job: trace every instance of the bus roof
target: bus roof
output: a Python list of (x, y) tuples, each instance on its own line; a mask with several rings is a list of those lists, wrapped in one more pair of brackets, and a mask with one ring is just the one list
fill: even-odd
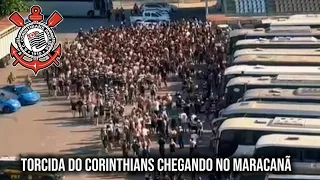
[(219, 132), (221, 132), (225, 130), (254, 130), (261, 131), (282, 132), (286, 132), (290, 131), (299, 133), (306, 132), (304, 133), (316, 134), (320, 134), (320, 119), (314, 118), (294, 118), (286, 117), (264, 118), (242, 117), (237, 117), (239, 118), (230, 118), (224, 121), (219, 128)]
[(255, 148), (260, 148), (272, 146), (281, 147), (288, 147), (307, 148), (319, 148), (320, 150), (320, 136), (297, 135), (284, 134), (271, 134), (269, 135), (265, 135), (259, 138), (259, 139), (256, 144)]
[(275, 77), (267, 76), (258, 77), (242, 76), (236, 77), (229, 80), (226, 86), (227, 87), (238, 85), (255, 85), (268, 86), (266, 85), (273, 86), (285, 85), (289, 88), (291, 87), (289, 86), (314, 87), (320, 86), (320, 76), (312, 75), (279, 75)]
[(232, 66), (226, 69), (224, 73), (224, 75), (236, 75), (234, 74), (243, 75), (271, 75), (288, 74), (301, 75), (299, 74), (306, 75), (320, 75), (320, 65), (319, 67), (315, 66), (303, 66), (305, 67), (297, 66), (274, 66), (254, 65), (235, 65), (237, 66)]
[(258, 98), (265, 99), (309, 99), (320, 100), (320, 88), (305, 88), (291, 89), (271, 88), (268, 88), (264, 89), (253, 89), (247, 90), (243, 96), (243, 100), (247, 101), (253, 99), (260, 99)]
[(268, 44), (272, 45), (283, 44), (296, 44), (298, 45), (303, 44), (309, 45), (316, 44), (320, 44), (320, 40), (314, 37), (275, 37), (272, 39), (261, 38), (257, 39), (246, 39), (240, 40), (236, 42), (236, 46), (246, 45), (255, 44)]
[(261, 28), (249, 29), (238, 29), (231, 31), (229, 35), (231, 37), (230, 38), (242, 35), (248, 37), (252, 36), (253, 37), (261, 37), (270, 36), (274, 37), (279, 36), (316, 36), (320, 35), (320, 29), (311, 28), (308, 26), (278, 26), (276, 27), (272, 27), (265, 29)]
[(242, 55), (237, 57), (233, 60), (233, 64), (244, 64), (248, 63), (257, 64), (289, 64), (310, 65), (319, 64), (320, 66), (320, 56), (297, 56), (287, 55), (289, 56), (283, 55)]
[(306, 117), (306, 116), (313, 117), (320, 117), (320, 104), (314, 103), (308, 103), (286, 102), (282, 102), (262, 101), (248, 101), (244, 102), (241, 102), (232, 104), (222, 111), (222, 117), (228, 117), (228, 115), (237, 114), (244, 114), (267, 115), (273, 115), (274, 117), (279, 116), (285, 116)]
[(274, 179), (279, 180), (281, 179), (286, 180), (290, 180), (288, 179), (293, 180), (318, 180), (320, 179), (320, 175), (305, 175), (289, 174), (268, 174), (267, 176), (267, 180), (269, 179), (270, 180)]
[(320, 14), (301, 14), (297, 15), (294, 15), (290, 16), (287, 18), (270, 18), (261, 20), (261, 23), (264, 24), (269, 24), (272, 26), (286, 26), (305, 25), (305, 26), (312, 25), (320, 25)]
[(234, 58), (243, 55), (287, 55), (306, 56), (320, 56), (320, 48), (318, 49), (299, 49), (299, 51), (295, 51), (291, 49), (267, 49), (257, 48), (253, 49), (249, 48), (250, 49), (242, 49), (235, 51), (234, 55), (233, 56)]
[(12, 156), (2, 156), (4, 157), (0, 157), (0, 161), (17, 161), (20, 159), (18, 157)]

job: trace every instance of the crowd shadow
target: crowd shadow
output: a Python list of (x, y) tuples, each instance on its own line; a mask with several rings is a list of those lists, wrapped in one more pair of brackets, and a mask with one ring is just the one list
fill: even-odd
[(51, 118), (41, 119), (33, 120), (37, 122), (42, 122), (46, 125), (54, 125), (58, 127), (74, 127), (85, 126), (89, 126), (87, 127), (94, 125), (90, 122), (86, 121), (85, 120), (81, 118), (65, 117), (59, 117), (55, 118)]
[(101, 149), (101, 144), (99, 143), (92, 143), (94, 144), (84, 145), (78, 145), (81, 147), (77, 147), (66, 149), (61, 150), (58, 152), (62, 153), (71, 154), (78, 156), (78, 155), (92, 156), (97, 155), (98, 153)]
[(55, 113), (71, 113), (70, 110), (71, 109), (64, 109), (60, 110), (50, 110), (46, 112)]
[[(50, 103), (48, 104), (43, 105), (46, 106), (70, 106), (70, 104), (71, 103), (62, 101), (56, 102), (52, 102), (51, 100), (47, 100), (52, 98), (49, 98), (46, 100)], [(71, 111), (70, 112), (71, 114)]]
[(96, 145), (101, 142), (95, 141), (96, 142), (92, 142), (86, 141), (88, 142), (83, 142), (71, 143), (65, 144), (68, 145), (73, 145), (71, 146), (77, 145), (81, 146), (92, 145)]
[(89, 123), (81, 120), (69, 120), (67, 121), (53, 122), (43, 123), (46, 125), (56, 125), (58, 127), (63, 127), (67, 128), (74, 127), (82, 126), (86, 126), (93, 125)]
[(95, 141), (99, 141), (100, 143), (99, 139), (100, 141), (100, 136), (98, 132), (96, 135), (94, 135), (88, 139), (82, 139), (81, 142)]
[(98, 128), (94, 128), (87, 130), (78, 130), (70, 131), (70, 133), (81, 133), (96, 132), (100, 132), (100, 128), (101, 129), (99, 126)]

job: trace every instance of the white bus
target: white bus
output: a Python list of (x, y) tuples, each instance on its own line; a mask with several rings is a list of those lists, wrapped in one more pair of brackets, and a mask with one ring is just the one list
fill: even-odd
[(298, 50), (288, 49), (279, 49), (273, 48), (275, 49), (268, 49), (256, 48), (254, 49), (243, 49), (235, 51), (234, 55), (233, 53), (233, 58), (246, 55), (279, 55), (286, 56), (284, 55), (302, 56), (320, 56), (320, 49), (300, 49), (297, 51)]
[(271, 158), (290, 156), (291, 162), (292, 167), (295, 173), (300, 174), (320, 174), (320, 136), (301, 135), (301, 134), (297, 135), (293, 134), (272, 134), (266, 135), (261, 137), (257, 142), (255, 148), (254, 156), (258, 158), (264, 157)]
[(268, 39), (264, 38), (252, 39), (248, 39), (240, 40), (236, 43), (234, 51), (241, 50), (239, 49), (254, 48), (266, 48), (266, 49), (270, 48), (274, 48), (295, 49), (303, 49), (320, 48), (320, 40), (314, 37), (274, 37), (276, 38)]
[(303, 56), (283, 55), (242, 55), (244, 56), (239, 56), (233, 60), (232, 64), (235, 65), (271, 65), (290, 66), (320, 66), (320, 56)]
[(224, 77), (226, 82), (235, 77), (244, 76), (250, 76), (254, 77), (267, 76), (288, 75), (315, 75), (320, 77), (320, 65), (319, 67), (315, 66), (306, 66), (302, 67), (298, 66), (274, 66), (254, 65), (256, 66), (250, 65), (236, 65), (234, 66), (228, 67), (224, 72)]
[(238, 29), (231, 31), (229, 35), (230, 39), (229, 38), (228, 52), (230, 53), (234, 52), (235, 45), (237, 41), (244, 39), (253, 39), (262, 38), (271, 39), (275, 37), (314, 37), (318, 39), (320, 38), (320, 29), (312, 28), (308, 26), (282, 26), (278, 27), (271, 27), (267, 29), (260, 28), (252, 29)]
[(262, 19), (261, 22), (254, 26), (257, 28), (268, 28), (272, 26), (309, 26), (313, 28), (319, 28), (320, 26), (320, 14), (297, 14), (299, 15), (294, 15), (287, 17)]
[(273, 118), (278, 116), (293, 117), (316, 118), (320, 118), (320, 104), (316, 103), (309, 103), (287, 102), (282, 102), (260, 101), (249, 101), (236, 103), (230, 105), (226, 108), (219, 112), (220, 117), (212, 121), (215, 123), (220, 123), (228, 118), (241, 117), (262, 117)]
[(106, 12), (108, 9), (111, 10), (113, 9), (113, 4), (112, 0), (27, 0), (30, 5), (39, 5), (42, 9), (42, 14), (46, 16), (48, 16), (56, 10), (64, 17), (97, 17), (101, 16), (104, 17), (106, 16)]
[(320, 88), (307, 88), (289, 89), (285, 89), (277, 88), (275, 89), (269, 88), (265, 89), (253, 89), (246, 91), (242, 98), (241, 97), (241, 101), (271, 101), (275, 102), (276, 101), (297, 102), (316, 103), (320, 103)]
[(268, 76), (256, 77), (252, 77), (244, 76), (232, 78), (226, 85), (225, 90), (225, 95), (227, 103), (228, 104), (234, 103), (238, 101), (243, 95), (247, 90), (259, 88), (282, 88), (286, 89), (309, 88), (320, 88), (320, 76), (310, 75), (279, 75), (274, 77)]
[(320, 175), (316, 175), (292, 174), (275, 174), (257, 173), (242, 173), (235, 177), (235, 180), (320, 180)]
[(318, 175), (301, 175), (293, 174), (295, 175), (287, 174), (270, 174), (266, 176), (264, 180), (320, 180), (320, 176)]
[(320, 119), (300, 118), (278, 117), (270, 118), (266, 118), (240, 117), (238, 118), (231, 118), (224, 121), (220, 126), (217, 133), (215, 152), (220, 157), (253, 157), (256, 144), (260, 137), (270, 134), (278, 134), (309, 135), (313, 135), (320, 136)]

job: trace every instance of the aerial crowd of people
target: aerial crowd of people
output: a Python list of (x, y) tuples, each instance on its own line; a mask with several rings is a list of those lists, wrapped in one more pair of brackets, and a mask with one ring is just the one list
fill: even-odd
[[(63, 47), (64, 55), (61, 61), (62, 65), (58, 67), (53, 67), (46, 70), (45, 76), (49, 91), (52, 96), (65, 96), (70, 99), (72, 112), (74, 117), (96, 125), (103, 124), (101, 131), (101, 140), (106, 152), (110, 154), (117, 147), (121, 148), (124, 156), (140, 156), (147, 157), (158, 153), (151, 151), (151, 144), (155, 138), (159, 148), (159, 156), (169, 156), (178, 153), (176, 146), (182, 149), (186, 143), (190, 144), (190, 156), (198, 154), (197, 147), (203, 131), (203, 124), (212, 119), (223, 106), (224, 100), (221, 88), (222, 74), (227, 65), (225, 53), (226, 39), (226, 33), (209, 22), (203, 22), (196, 20), (183, 21), (173, 22), (169, 25), (143, 26), (128, 26), (92, 29), (88, 32), (80, 31), (76, 39), (65, 43)], [(181, 82), (181, 87), (170, 87), (170, 81)], [(177, 93), (162, 93), (174, 90)], [(169, 150), (165, 148), (167, 143)]]

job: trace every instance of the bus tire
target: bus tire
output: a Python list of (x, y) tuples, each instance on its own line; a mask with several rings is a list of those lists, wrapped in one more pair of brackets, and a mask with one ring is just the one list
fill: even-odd
[(89, 10), (91, 11), (87, 11), (89, 12), (87, 13), (88, 17), (94, 17), (94, 11), (93, 10)]
[(4, 108), (3, 106), (3, 112), (6, 113), (10, 113), (11, 112), (11, 108), (9, 106), (5, 106)]

